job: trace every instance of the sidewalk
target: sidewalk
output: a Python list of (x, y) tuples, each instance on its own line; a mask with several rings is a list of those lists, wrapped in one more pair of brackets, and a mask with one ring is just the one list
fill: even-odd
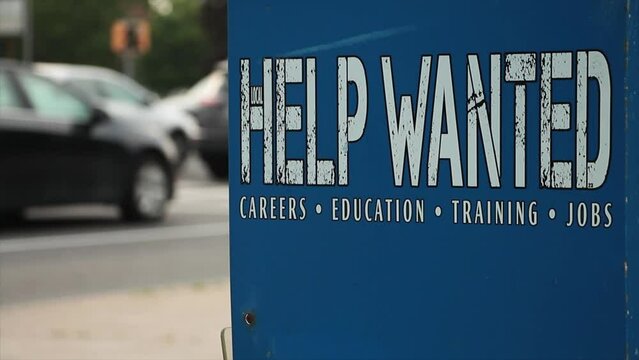
[(163, 359), (172, 360), (221, 359), (220, 330), (230, 325), (229, 282), (218, 283), (196, 283), (177, 286), (65, 298), (0, 307), (0, 359), (5, 360), (92, 360), (96, 359), (115, 360), (140, 360)]

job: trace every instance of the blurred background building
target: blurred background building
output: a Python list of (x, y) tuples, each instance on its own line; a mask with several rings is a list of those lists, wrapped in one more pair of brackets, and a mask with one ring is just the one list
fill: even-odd
[(32, 26), (30, 2), (27, 0), (0, 0), (0, 57), (18, 58), (19, 57), (26, 61), (31, 61), (33, 48), (32, 37), (33, 30)]

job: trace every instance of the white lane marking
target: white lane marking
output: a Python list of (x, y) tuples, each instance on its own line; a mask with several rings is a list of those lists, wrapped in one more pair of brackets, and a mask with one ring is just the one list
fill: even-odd
[(9, 240), (0, 240), (0, 254), (14, 253), (31, 251), (63, 249), (98, 246), (141, 243), (211, 237), (228, 235), (228, 222), (223, 222), (213, 223), (134, 229), (74, 234), (28, 237)]

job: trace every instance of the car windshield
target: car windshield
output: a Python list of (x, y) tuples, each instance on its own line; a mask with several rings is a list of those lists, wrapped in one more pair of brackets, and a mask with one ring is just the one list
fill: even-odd
[(92, 80), (74, 79), (67, 82), (67, 85), (74, 89), (83, 93), (89, 96), (94, 99), (100, 99), (100, 92), (96, 82)]
[(115, 101), (125, 102), (131, 104), (139, 105), (143, 105), (146, 103), (146, 99), (143, 93), (133, 91), (122, 86), (106, 81), (99, 81), (98, 84), (100, 91), (101, 96), (107, 99)]

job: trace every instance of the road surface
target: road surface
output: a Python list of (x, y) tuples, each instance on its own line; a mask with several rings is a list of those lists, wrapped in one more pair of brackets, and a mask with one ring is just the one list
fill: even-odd
[(213, 181), (193, 170), (198, 166), (187, 165), (187, 179), (179, 181), (175, 200), (171, 204), (167, 218), (163, 223), (136, 225), (121, 223), (115, 208), (100, 206), (81, 206), (28, 210), (28, 221), (18, 227), (0, 228), (0, 305), (126, 289), (134, 289), (190, 282), (228, 280), (228, 188), (226, 183)]

